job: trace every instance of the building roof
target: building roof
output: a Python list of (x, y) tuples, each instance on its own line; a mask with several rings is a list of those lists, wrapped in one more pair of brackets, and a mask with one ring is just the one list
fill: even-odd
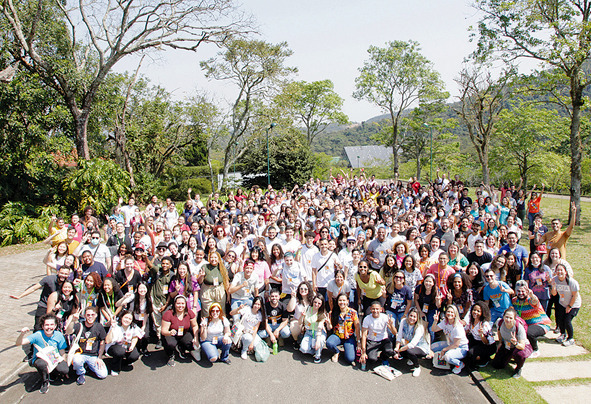
[(344, 148), (350, 165), (354, 168), (365, 167), (373, 167), (387, 165), (389, 164), (392, 157), (392, 147), (372, 145), (370, 146), (350, 146)]

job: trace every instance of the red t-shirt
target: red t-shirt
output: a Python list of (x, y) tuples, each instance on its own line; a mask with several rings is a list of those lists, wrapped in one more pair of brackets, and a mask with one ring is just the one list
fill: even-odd
[(534, 213), (539, 213), (540, 209), (541, 195), (539, 195), (536, 199), (532, 200), (530, 198), (530, 201), (528, 203), (528, 209), (529, 213), (536, 214)]
[(191, 329), (190, 321), (196, 317), (195, 313), (189, 309), (188, 311), (188, 315), (183, 316), (183, 320), (179, 320), (177, 316), (173, 312), (173, 310), (169, 310), (164, 313), (162, 319), (164, 321), (170, 322), (170, 330), (174, 329), (178, 331), (179, 327), (183, 327), (186, 333)]

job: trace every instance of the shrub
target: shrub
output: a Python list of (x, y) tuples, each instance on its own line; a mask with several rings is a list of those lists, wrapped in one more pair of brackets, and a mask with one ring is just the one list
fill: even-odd
[(59, 215), (64, 212), (63, 207), (55, 205), (44, 207), (38, 207), (20, 202), (9, 202), (4, 205), (0, 211), (0, 245), (5, 246), (14, 244), (25, 243), (29, 244), (38, 242), (44, 239), (48, 236), (47, 231), (50, 219), (52, 215)]

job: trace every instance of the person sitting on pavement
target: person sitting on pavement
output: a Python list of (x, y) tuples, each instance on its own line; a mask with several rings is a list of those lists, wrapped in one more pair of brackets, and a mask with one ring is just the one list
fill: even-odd
[(257, 333), (259, 328), (265, 321), (264, 303), (261, 296), (258, 296), (253, 300), (252, 307), (242, 304), (230, 312), (230, 315), (240, 314), (239, 322), (243, 325), (243, 332), (241, 336), (242, 349), (241, 352), (241, 357), (244, 361), (248, 358), (248, 354), (254, 351), (255, 337), (257, 337)]
[(445, 311), (445, 319), (438, 323), (439, 317), (439, 313), (435, 313), (434, 322), (430, 330), (434, 332), (443, 331), (447, 341), (439, 341), (431, 344), (431, 348), (433, 352), (440, 352), (447, 363), (453, 366), (452, 373), (459, 374), (465, 366), (462, 360), (467, 355), (469, 342), (463, 326), (460, 321), (460, 315), (455, 305), (449, 305)]
[(107, 368), (103, 360), (103, 356), (105, 351), (105, 345), (106, 331), (102, 324), (97, 321), (98, 311), (97, 307), (86, 307), (84, 314), (84, 319), (77, 323), (71, 324), (66, 334), (73, 335), (74, 341), (78, 341), (79, 349), (74, 355), (72, 364), (74, 370), (78, 376), (76, 382), (79, 386), (85, 384), (86, 366), (100, 379), (106, 378), (108, 374)]
[(527, 337), (532, 347), (533, 352), (530, 357), (535, 358), (539, 356), (537, 339), (544, 336), (550, 329), (551, 325), (551, 321), (546, 314), (544, 309), (538, 298), (528, 286), (527, 281), (521, 280), (516, 283), (516, 295), (512, 300), (512, 304), (518, 315), (527, 323)]
[(466, 356), (463, 361), (469, 369), (473, 369), (486, 366), (490, 360), (491, 356), (496, 352), (496, 346), (492, 329), (492, 325), (490, 321), (490, 311), (487, 303), (482, 301), (478, 301), (473, 306), (467, 317), (467, 321), (465, 327), (469, 349)]
[[(229, 352), (232, 344), (230, 326), (230, 322), (223, 314), (220, 303), (213, 303), (210, 308), (208, 317), (202, 319), (200, 330), (201, 347), (207, 358), (212, 363), (217, 361), (230, 364)], [(221, 354), (217, 351), (221, 349)]]
[(396, 359), (400, 355), (408, 360), (407, 364), (411, 366), (412, 373), (413, 377), (419, 377), (421, 370), (419, 363), (419, 359), (428, 356), (430, 352), (430, 336), (427, 331), (425, 322), (421, 319), (421, 314), (416, 307), (412, 307), (409, 311), (407, 316), (401, 320), (396, 337), (396, 345), (394, 350)]
[(360, 323), (356, 310), (349, 307), (349, 294), (344, 292), (340, 292), (337, 297), (335, 306), (326, 320), (327, 329), (332, 330), (332, 334), (328, 338), (326, 342), (327, 349), (333, 352), (332, 362), (337, 362), (340, 354), (339, 345), (343, 345), (345, 358), (347, 363), (355, 366), (356, 347), (359, 345), (361, 336)]
[(121, 371), (123, 362), (129, 365), (138, 360), (140, 355), (137, 346), (138, 340), (143, 337), (144, 333), (142, 329), (137, 326), (133, 321), (133, 313), (128, 311), (122, 311), (119, 317), (121, 324), (114, 324), (110, 329), (105, 339), (106, 347), (106, 352), (112, 357), (111, 364), (111, 376), (117, 376)]
[(325, 310), (325, 300), (323, 294), (316, 294), (312, 300), (312, 305), (307, 307), (305, 311), (300, 318), (300, 328), (304, 334), (300, 344), (300, 351), (305, 354), (314, 354), (314, 363), (320, 363), (321, 359), (321, 352), (324, 346), (326, 340), (325, 321), (327, 314)]
[(258, 332), (259, 337), (263, 339), (269, 338), (272, 345), (274, 354), (277, 352), (277, 345), (283, 345), (283, 341), (291, 336), (291, 332), (288, 324), (289, 318), (287, 309), (285, 304), (280, 301), (280, 293), (278, 289), (272, 289), (269, 293), (269, 299), (265, 303), (266, 322), (262, 324)]
[(177, 352), (180, 359), (185, 359), (188, 350), (196, 361), (201, 360), (198, 330), (199, 329), (196, 318), (196, 314), (188, 307), (187, 297), (179, 293), (174, 299), (171, 309), (165, 312), (162, 318), (162, 323), (161, 334), (164, 338), (164, 349), (168, 358), (168, 366), (175, 367), (175, 351)]
[(368, 361), (375, 362), (381, 357), (383, 365), (389, 366), (388, 360), (394, 355), (394, 349), (391, 341), (388, 335), (388, 328), (394, 337), (397, 332), (394, 318), (383, 313), (383, 307), (379, 302), (374, 301), (369, 308), (371, 314), (365, 316), (362, 323), (361, 346), (361, 353), (360, 362), (362, 365), (362, 369), (365, 369)]
[(50, 375), (65, 377), (68, 375), (69, 367), (66, 362), (65, 351), (67, 344), (63, 334), (56, 330), (58, 323), (57, 317), (53, 313), (49, 313), (42, 316), (39, 321), (41, 329), (26, 338), (25, 334), (31, 330), (25, 326), (20, 332), (15, 343), (18, 346), (27, 344), (31, 344), (33, 348), (33, 354), (30, 365), (36, 368), (42, 378), (42, 383), (40, 393), (44, 394), (48, 392), (50, 381)]
[(518, 319), (517, 312), (513, 307), (509, 307), (504, 313), (502, 319), (499, 324), (498, 331), (498, 340), (500, 343), (496, 354), (491, 364), (495, 369), (501, 369), (505, 368), (511, 359), (514, 359), (517, 365), (513, 373), (512, 378), (521, 378), (521, 370), (526, 360), (532, 354), (532, 348), (528, 340), (525, 328)]

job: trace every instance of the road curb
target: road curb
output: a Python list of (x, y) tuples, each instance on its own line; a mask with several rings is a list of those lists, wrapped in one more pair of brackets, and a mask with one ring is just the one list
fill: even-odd
[(483, 394), (491, 404), (503, 404), (503, 402), (496, 394), (478, 371), (471, 371), (470, 376), (474, 382), (476, 384)]

